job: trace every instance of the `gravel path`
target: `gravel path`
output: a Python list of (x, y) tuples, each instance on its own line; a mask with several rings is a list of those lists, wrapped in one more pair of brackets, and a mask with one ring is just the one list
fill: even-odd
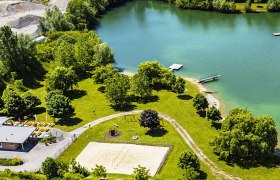
[[(24, 165), (19, 166), (9, 167), (8, 168), (15, 171), (25, 171), (23, 170), (31, 171), (35, 171), (40, 169), (41, 165), (45, 158), (50, 157), (57, 157), (72, 143), (74, 139), (78, 137), (85, 131), (89, 128), (97, 125), (101, 123), (121, 116), (139, 114), (143, 111), (141, 110), (136, 110), (128, 112), (123, 112), (103, 117), (93, 121), (81, 127), (74, 130), (69, 133), (65, 133), (64, 141), (56, 143), (57, 145), (52, 146), (48, 147), (43, 147), (40, 145), (35, 146), (29, 153), (25, 153), (21, 154), (16, 152), (5, 151), (7, 153), (14, 154), (8, 156), (6, 153), (6, 157), (16, 157), (24, 158), (28, 157), (28, 161), (25, 161)], [(219, 177), (225, 179), (241, 179), (241, 178), (231, 175), (222, 170), (211, 161), (203, 152), (197, 145), (186, 130), (173, 118), (162, 113), (159, 113), (159, 117), (163, 118), (173, 125), (177, 132), (179, 133), (186, 143), (193, 151), (204, 164), (210, 169), (214, 176)], [(7, 167), (0, 166), (0, 170), (6, 169)], [(5, 156), (1, 151), (0, 158)], [(65, 132), (60, 132), (63, 133)]]

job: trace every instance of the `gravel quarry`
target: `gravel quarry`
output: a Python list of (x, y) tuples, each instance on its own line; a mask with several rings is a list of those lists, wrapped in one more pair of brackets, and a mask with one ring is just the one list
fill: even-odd
[(54, 0), (50, 1), (48, 6), (27, 1), (20, 1), (14, 0), (6, 1), (0, 0), (0, 27), (7, 25), (11, 27), (13, 31), (13, 32), (26, 34), (34, 36), (37, 36), (40, 32), (40, 31), (37, 26), (39, 22), (40, 18), (42, 18), (43, 17), (46, 10), (56, 5), (63, 12), (65, 12), (67, 6), (70, 0)]

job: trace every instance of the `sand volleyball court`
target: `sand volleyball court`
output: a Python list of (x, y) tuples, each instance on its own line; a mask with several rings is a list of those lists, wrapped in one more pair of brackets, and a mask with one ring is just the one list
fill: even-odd
[(95, 167), (96, 164), (105, 166), (107, 173), (126, 174), (133, 174), (134, 168), (140, 165), (145, 167), (150, 170), (151, 176), (154, 176), (157, 172), (161, 165), (165, 159), (169, 150), (169, 147), (149, 146), (144, 145), (124, 144), (102, 143), (94, 142), (90, 142), (85, 148), (78, 156), (76, 160), (79, 163), (90, 170)]

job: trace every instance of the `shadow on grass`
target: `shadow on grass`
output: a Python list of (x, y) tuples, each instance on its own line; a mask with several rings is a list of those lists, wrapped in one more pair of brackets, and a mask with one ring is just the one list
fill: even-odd
[(82, 119), (75, 117), (72, 117), (68, 118), (63, 118), (57, 121), (56, 123), (62, 126), (73, 126), (78, 124), (82, 122)]
[(213, 127), (217, 130), (221, 129), (222, 123), (223, 122), (218, 122), (212, 121), (211, 123), (211, 127)]
[(280, 157), (279, 157), (275, 155), (276, 156), (274, 156), (267, 160), (262, 162), (258, 162), (253, 159), (255, 158), (250, 158), (239, 160), (234, 160), (237, 162), (230, 161), (232, 162), (227, 162), (227, 165), (234, 167), (235, 165), (238, 166), (243, 169), (248, 169), (260, 167), (271, 168), (275, 168), (279, 167), (280, 163)]
[(70, 98), (70, 100), (78, 99), (88, 94), (87, 93), (85, 90), (80, 90), (76, 89), (74, 90), (68, 91), (66, 94), (66, 96)]
[(154, 137), (161, 137), (168, 133), (168, 131), (166, 129), (162, 128), (154, 128), (156, 129), (151, 129), (146, 132), (145, 135), (148, 135)]
[(105, 93), (105, 86), (100, 86), (98, 89), (99, 92), (104, 93)]
[(182, 100), (189, 100), (193, 98), (192, 96), (188, 95), (178, 95), (177, 97)]
[(206, 111), (198, 111), (197, 114), (201, 117), (205, 118), (206, 116)]
[(41, 114), (46, 112), (46, 108), (44, 107), (36, 107), (35, 112), (34, 110), (34, 114)]
[(207, 173), (205, 173), (205, 172), (200, 170), (199, 172), (200, 174), (198, 178), (199, 179), (207, 179)]
[(160, 96), (155, 95), (147, 97), (140, 98), (142, 97), (139, 96), (131, 95), (129, 98), (131, 102), (136, 102), (142, 104), (146, 104), (152, 102), (158, 102), (160, 98), (158, 97)]
[(29, 72), (24, 74), (22, 80), (23, 78), (23, 85), (27, 87), (33, 89), (39, 88), (43, 86), (39, 81), (43, 81), (44, 79), (44, 77), (47, 72), (43, 67), (41, 63), (35, 60), (34, 59), (32, 66), (33, 70)]
[(120, 105), (115, 106), (111, 105), (109, 106), (116, 111), (130, 111), (134, 110), (137, 106), (132, 104), (128, 104), (126, 105), (118, 106)]

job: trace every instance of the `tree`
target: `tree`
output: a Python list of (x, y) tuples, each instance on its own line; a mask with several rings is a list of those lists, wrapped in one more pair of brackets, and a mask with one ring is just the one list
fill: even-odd
[(35, 44), (32, 40), (30, 36), (19, 34), (21, 35), (14, 34), (12, 33), (11, 28), (7, 26), (4, 26), (0, 28), (0, 73), (5, 76), (9, 78), (11, 72), (16, 72), (22, 79), (24, 75), (32, 73), (32, 71), (31, 71), (37, 62), (34, 55), (36, 51), (35, 50)]
[(162, 78), (162, 69), (164, 69), (164, 67), (156, 61), (151, 61), (153, 62), (145, 62), (139, 65), (138, 69), (138, 73), (146, 75), (154, 88), (158, 86), (162, 86), (161, 80)]
[(229, 114), (223, 123), (221, 130), (218, 136), (214, 140), (214, 152), (218, 154), (221, 159), (229, 162), (244, 163), (248, 164), (266, 161), (274, 155), (274, 150), (277, 144), (277, 134), (276, 127), (275, 123), (272, 118), (268, 116), (260, 117), (255, 117), (252, 113), (245, 109), (236, 108), (230, 111)]
[(76, 30), (80, 30), (89, 29), (93, 28), (97, 23), (98, 21), (96, 17), (96, 15), (97, 11), (93, 8), (89, 0), (71, 0), (68, 5), (66, 9), (67, 16), (70, 20), (72, 24), (74, 24)]
[(73, 106), (72, 108), (71, 102), (69, 98), (63, 95), (59, 94), (55, 94), (45, 98), (47, 99), (46, 104), (47, 108), (47, 112), (51, 117), (58, 118), (63, 118), (66, 116), (67, 116), (71, 115), (74, 111)]
[[(75, 52), (73, 44), (72, 44), (69, 42), (64, 40), (60, 40), (63, 38), (59, 38), (58, 40), (59, 44), (55, 52), (54, 53), (54, 58), (57, 63), (61, 66), (63, 66), (67, 68), (74, 67), (72, 68), (77, 69), (77, 65), (75, 57)], [(65, 37), (64, 39), (66, 39)]]
[(145, 168), (147, 167), (142, 167), (139, 165), (138, 164), (138, 168), (134, 168), (133, 175), (134, 179), (137, 180), (148, 180), (150, 176), (150, 172), (148, 171), (151, 171)]
[(106, 96), (110, 103), (114, 106), (118, 106), (122, 107), (128, 104), (128, 97), (127, 93), (130, 88), (129, 78), (125, 75), (121, 74), (115, 74), (112, 78), (106, 79), (105, 84), (105, 90)]
[(252, 10), (252, 6), (251, 8), (252, 4), (252, 0), (247, 0), (246, 3), (245, 8), (245, 12), (251, 12)]
[(93, 169), (92, 170), (93, 176), (98, 177), (106, 178), (107, 174), (106, 173), (106, 168), (104, 166), (100, 165), (95, 165), (97, 166)]
[(114, 53), (106, 43), (101, 43), (97, 45), (94, 48), (94, 53), (93, 57), (94, 61), (94, 66), (96, 67), (102, 65), (106, 65), (110, 63), (114, 63), (115, 62), (114, 59)]
[[(94, 34), (90, 33), (83, 33), (79, 34), (67, 34), (60, 37), (57, 41), (58, 46), (55, 51), (55, 60), (60, 66), (64, 66), (68, 68), (72, 67), (75, 72), (80, 75), (86, 75), (96, 67), (107, 64), (111, 61), (107, 59), (108, 57), (104, 53), (102, 48), (95, 48), (100, 45), (97, 39)], [(111, 58), (113, 58), (113, 54), (112, 56)]]
[(172, 90), (177, 93), (180, 94), (184, 93), (185, 91), (185, 80), (183, 78), (179, 77), (180, 78), (176, 78), (176, 81), (174, 85), (172, 85)]
[(80, 174), (84, 177), (88, 177), (90, 174), (90, 173), (86, 168), (82, 166), (78, 163), (77, 163), (75, 159), (73, 159), (70, 164), (71, 170), (72, 173), (76, 174)]
[(42, 171), (44, 175), (46, 175), (47, 178), (50, 179), (57, 177), (59, 177), (58, 173), (59, 167), (57, 160), (56, 160), (52, 158), (48, 157), (42, 164)]
[(148, 97), (150, 97), (152, 95), (152, 91), (151, 84), (148, 78), (145, 74), (138, 73), (133, 76), (131, 80), (131, 91), (135, 94), (139, 94), (141, 98)]
[(270, 0), (267, 2), (268, 6), (267, 9), (268, 7), (268, 11), (277, 12), (279, 12), (280, 10), (280, 0)]
[(87, 42), (78, 42), (74, 44), (74, 51), (75, 63), (74, 70), (75, 70), (77, 74), (83, 75), (87, 75), (88, 71), (90, 71), (93, 69), (94, 65), (94, 60), (92, 56), (93, 56), (94, 52), (93, 47), (92, 49), (91, 44), (86, 41)]
[(212, 125), (214, 121), (218, 121), (218, 120), (222, 119), (221, 114), (221, 112), (214, 106), (211, 107), (206, 110), (206, 117), (211, 120), (212, 120)]
[(158, 115), (158, 113), (156, 111), (148, 109), (149, 110), (145, 110), (142, 112), (139, 120), (140, 126), (147, 127), (151, 129), (156, 128), (160, 125), (160, 121)]
[(7, 95), (7, 97), (3, 99), (4, 103), (4, 107), (7, 114), (14, 117), (19, 117), (25, 114), (26, 110), (26, 105), (23, 98), (15, 91), (10, 91)]
[(3, 91), (1, 98), (3, 101), (3, 103), (5, 103), (7, 99), (9, 94), (14, 91), (16, 90), (10, 85), (7, 85), (6, 89)]
[(92, 78), (93, 78), (94, 83), (99, 84), (103, 84), (106, 79), (111, 78), (118, 73), (117, 69), (113, 67), (113, 65), (111, 64), (109, 64), (105, 66), (100, 66), (96, 67), (96, 68), (93, 72)]
[(163, 88), (168, 90), (172, 90), (172, 86), (176, 83), (176, 77), (174, 73), (168, 69), (166, 68), (162, 68), (161, 72), (161, 76), (160, 85), (159, 83), (158, 88)]
[(45, 13), (45, 18), (40, 20), (38, 25), (40, 29), (43, 33), (49, 32), (60, 31), (67, 31), (72, 30), (74, 29), (74, 25), (68, 21), (68, 20), (65, 15), (61, 12), (57, 6), (55, 6), (50, 9), (47, 9)]
[(75, 73), (75, 71), (70, 68), (67, 68), (58, 66), (51, 72), (47, 74), (46, 83), (46, 90), (48, 91), (57, 90), (55, 89), (61, 90), (64, 92), (68, 91), (69, 89), (73, 89), (73, 87), (77, 85), (78, 81), (78, 77)]
[(27, 113), (31, 113), (35, 110), (36, 106), (41, 105), (41, 101), (38, 97), (33, 94), (29, 92), (25, 92), (27, 93), (24, 93), (22, 97), (26, 105), (26, 111)]
[(46, 102), (50, 101), (53, 97), (55, 95), (63, 95), (63, 92), (60, 90), (55, 90), (48, 92), (46, 96), (45, 95), (45, 100)]
[(198, 171), (191, 167), (187, 167), (189, 168), (186, 168), (184, 173), (183, 174), (183, 175), (184, 178), (182, 179), (187, 180), (195, 180), (199, 179), (200, 173)]
[(179, 159), (179, 161), (177, 165), (182, 169), (186, 169), (190, 167), (194, 168), (194, 170), (199, 171), (200, 169), (200, 164), (197, 156), (189, 151), (186, 151), (182, 153)]
[(205, 96), (201, 93), (199, 93), (194, 97), (193, 101), (193, 105), (196, 109), (198, 113), (205, 111), (205, 110), (208, 106), (209, 105), (207, 100)]

